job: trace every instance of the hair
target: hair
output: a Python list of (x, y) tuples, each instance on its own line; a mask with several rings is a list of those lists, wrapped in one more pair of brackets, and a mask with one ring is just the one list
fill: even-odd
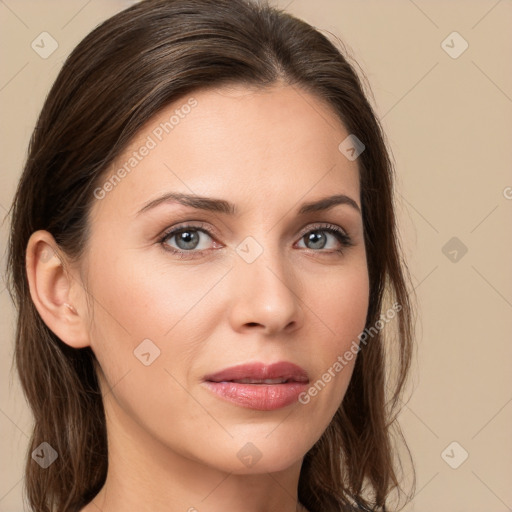
[[(161, 109), (197, 90), (232, 84), (263, 88), (282, 83), (322, 99), (337, 115), (345, 128), (366, 146), (357, 159), (370, 290), (366, 327), (376, 331), (359, 351), (345, 396), (326, 431), (304, 457), (299, 479), (298, 498), (312, 512), (358, 510), (387, 511), (392, 493), (403, 494), (398, 466), (404, 471), (394, 444), (395, 434), (409, 451), (397, 421), (413, 352), (413, 307), (409, 273), (401, 250), (394, 203), (394, 170), (381, 125), (365, 95), (362, 82), (344, 52), (318, 30), (278, 8), (248, 0), (144, 0), (104, 21), (82, 40), (66, 60), (45, 101), (31, 138), (27, 159), (9, 212), (12, 216), (7, 263), (9, 292), (17, 310), (14, 362), (35, 421), (26, 457), (24, 492), (32, 508), (39, 512), (78, 510), (92, 500), (105, 483), (108, 465), (107, 435), (104, 409), (96, 371), (97, 361), (90, 347), (74, 349), (62, 342), (43, 322), (31, 298), (25, 266), (27, 243), (33, 231), (48, 230), (69, 261), (80, 261), (87, 248), (94, 193), (114, 160), (133, 139), (141, 127)], [(44, 471), (31, 460), (30, 453), (45, 440), (58, 452), (58, 459)], [(389, 298), (401, 310), (390, 326), (376, 330), (374, 326), (382, 316)]]

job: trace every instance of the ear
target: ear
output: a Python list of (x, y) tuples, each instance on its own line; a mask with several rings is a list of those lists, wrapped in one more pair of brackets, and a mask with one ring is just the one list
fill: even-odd
[(59, 249), (53, 237), (48, 231), (38, 230), (32, 234), (27, 245), (26, 258), (26, 270), (32, 300), (42, 319), (51, 331), (57, 335), (60, 340), (74, 348), (82, 348), (90, 345), (87, 324), (87, 313), (84, 300), (86, 292), (82, 285), (79, 273), (73, 274), (65, 257)]

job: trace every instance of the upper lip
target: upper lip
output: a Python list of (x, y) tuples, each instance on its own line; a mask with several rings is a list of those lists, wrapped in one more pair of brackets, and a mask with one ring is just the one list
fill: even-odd
[(273, 379), (285, 379), (288, 381), (302, 382), (307, 383), (309, 380), (306, 370), (297, 365), (290, 362), (283, 361), (270, 364), (265, 364), (261, 362), (242, 364), (224, 369), (216, 373), (208, 375), (203, 378), (207, 381), (217, 382), (238, 380), (247, 378), (256, 380)]

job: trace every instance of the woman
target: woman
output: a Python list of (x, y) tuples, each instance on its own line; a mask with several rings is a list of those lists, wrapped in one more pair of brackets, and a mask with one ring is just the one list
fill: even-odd
[(12, 207), (12, 228), (8, 259), (11, 294), (19, 311), (14, 359), (36, 422), (26, 464), (25, 488), (34, 511), (282, 511), (388, 510), (393, 491), (401, 492), (391, 429), (401, 435), (395, 420), (412, 353), (412, 313), (407, 268), (402, 260), (395, 224), (391, 164), (379, 123), (351, 66), (335, 46), (311, 26), (275, 8), (241, 0), (146, 0), (108, 19), (84, 39), (67, 59), (44, 105), (32, 137), (29, 154)]

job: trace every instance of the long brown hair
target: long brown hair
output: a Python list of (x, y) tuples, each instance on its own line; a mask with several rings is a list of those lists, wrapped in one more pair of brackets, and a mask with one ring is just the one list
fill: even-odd
[[(30, 297), (25, 266), (26, 249), (30, 235), (41, 228), (50, 232), (69, 260), (78, 260), (85, 252), (94, 191), (102, 181), (109, 166), (146, 122), (162, 108), (197, 89), (232, 83), (266, 87), (280, 81), (327, 101), (351, 135), (355, 134), (366, 147), (358, 158), (364, 230), (370, 282), (370, 298), (366, 327), (374, 330), (359, 352), (345, 398), (326, 431), (304, 458), (298, 489), (299, 500), (312, 512), (348, 511), (357, 504), (360, 510), (388, 510), (390, 495), (403, 493), (396, 457), (395, 434), (407, 448), (396, 420), (413, 352), (413, 327), (412, 286), (399, 243), (394, 204), (394, 170), (379, 121), (364, 93), (363, 83), (348, 60), (348, 54), (310, 25), (275, 7), (246, 0), (145, 0), (115, 15), (93, 30), (69, 55), (44, 104), (31, 139), (28, 156), (11, 208), (12, 219), (8, 257), (8, 286), (18, 312), (14, 361), (36, 422), (26, 458), (25, 491), (31, 507), (38, 512), (64, 512), (86, 506), (104, 485), (108, 467), (107, 435), (103, 405), (95, 368), (96, 359), (90, 348), (74, 349), (63, 343), (43, 322)], [(41, 442), (47, 442), (58, 452), (59, 458), (43, 472), (29, 455)], [(385, 308), (394, 302), (400, 305), (399, 313), (386, 329), (375, 329)]]

